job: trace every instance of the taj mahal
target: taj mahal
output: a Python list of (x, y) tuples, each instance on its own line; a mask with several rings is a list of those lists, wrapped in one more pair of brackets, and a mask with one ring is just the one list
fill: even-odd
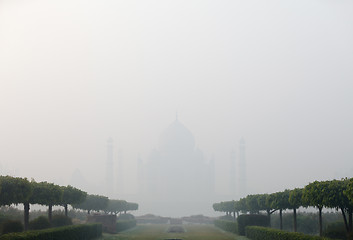
[[(183, 206), (189, 213), (194, 211), (201, 212), (205, 205), (210, 206), (212, 200), (215, 194), (214, 187), (215, 177), (213, 160), (206, 161), (201, 150), (195, 147), (195, 140), (191, 132), (177, 119), (165, 129), (161, 136), (158, 149), (152, 151), (146, 164), (140, 166), (139, 180), (140, 184), (139, 193), (150, 209), (161, 207), (171, 209), (176, 208), (175, 211), (181, 211), (174, 206)], [(153, 210), (158, 213), (158, 208)]]
[[(167, 208), (168, 216), (185, 216), (201, 214), (207, 212), (214, 212), (211, 208), (213, 203), (220, 199), (229, 198), (234, 199), (246, 196), (246, 172), (245, 149), (245, 140), (242, 138), (239, 142), (238, 150), (230, 150), (229, 159), (222, 162), (228, 162), (227, 167), (228, 171), (221, 174), (229, 177), (229, 191), (228, 195), (219, 196), (215, 190), (216, 175), (215, 170), (216, 158), (204, 156), (203, 152), (196, 146), (196, 141), (192, 133), (177, 117), (162, 133), (156, 149), (152, 150), (148, 156), (144, 159), (139, 158), (137, 161), (137, 182), (138, 188), (135, 194), (128, 196), (124, 195), (122, 189), (124, 170), (121, 157), (114, 150), (113, 138), (109, 138), (107, 142), (107, 159), (105, 163), (105, 178), (101, 182), (104, 186), (105, 196), (128, 199), (139, 203), (140, 209), (143, 213), (152, 213), (158, 215), (165, 216)], [(77, 180), (71, 184), (80, 187), (79, 182)], [(82, 182), (84, 178), (76, 176)], [(81, 182), (81, 186), (85, 185)]]

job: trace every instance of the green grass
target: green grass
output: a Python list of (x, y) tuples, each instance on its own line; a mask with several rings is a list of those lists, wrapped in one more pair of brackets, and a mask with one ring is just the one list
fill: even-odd
[(186, 231), (185, 233), (168, 233), (167, 231), (170, 225), (139, 225), (132, 229), (122, 232), (118, 234), (103, 234), (103, 237), (99, 240), (157, 240), (172, 239), (195, 240), (248, 240), (247, 238), (243, 237), (223, 231), (217, 228), (212, 225), (183, 225)]

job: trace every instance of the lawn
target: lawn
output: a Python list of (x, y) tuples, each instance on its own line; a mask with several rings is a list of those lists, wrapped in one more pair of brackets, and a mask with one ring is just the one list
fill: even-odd
[(212, 225), (183, 225), (185, 232), (183, 233), (168, 233), (169, 225), (140, 225), (130, 230), (124, 231), (118, 234), (103, 234), (103, 237), (99, 240), (158, 240), (171, 239), (194, 240), (248, 240), (247, 238), (243, 237), (223, 231), (217, 228)]

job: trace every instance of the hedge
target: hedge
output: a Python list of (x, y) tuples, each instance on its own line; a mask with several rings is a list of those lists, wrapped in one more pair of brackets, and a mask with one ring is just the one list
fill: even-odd
[(238, 229), (237, 222), (232, 221), (222, 220), (217, 219), (217, 220), (214, 221), (214, 224), (215, 226), (220, 228), (225, 231), (231, 232), (237, 234), (238, 234)]
[(136, 220), (134, 219), (130, 220), (125, 220), (117, 221), (116, 226), (116, 231), (118, 232), (132, 228), (136, 226)]
[(11, 233), (0, 236), (0, 240), (45, 240), (49, 239), (54, 240), (84, 240), (93, 239), (102, 236), (102, 224), (86, 224), (84, 225), (78, 225), (47, 229), (43, 230), (34, 231), (30, 231), (19, 233)]
[(302, 233), (295, 232), (291, 232), (275, 229), (257, 226), (247, 226), (246, 229), (246, 237), (253, 240), (284, 240), (282, 239), (289, 240), (333, 240), (329, 238), (325, 238), (317, 236), (310, 235), (306, 235)]
[(251, 214), (244, 215), (246, 214), (242, 215), (241, 215), (237, 218), (238, 226), (238, 234), (244, 236), (245, 236), (245, 228), (248, 226), (260, 226), (267, 227), (271, 224), (269, 224), (269, 219), (267, 215)]

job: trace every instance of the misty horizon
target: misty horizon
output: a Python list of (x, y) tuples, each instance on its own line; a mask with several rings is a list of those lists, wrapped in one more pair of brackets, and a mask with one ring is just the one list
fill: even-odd
[[(315, 180), (339, 179), (353, 176), (353, 94), (353, 18), (351, 1), (235, 1), (61, 1), (36, 1), (0, 0), (0, 175), (17, 176), (64, 185), (69, 184), (75, 172), (82, 175), (92, 187), (92, 194), (106, 194), (99, 186), (106, 180), (107, 142), (110, 137), (113, 141), (115, 178), (119, 180), (113, 197), (134, 199), (140, 188), (138, 172), (139, 161), (147, 165), (152, 152), (159, 149), (161, 135), (176, 118), (191, 132), (195, 141), (195, 149), (202, 151), (204, 162), (214, 161), (214, 195), (221, 196), (238, 198), (232, 189), (230, 172), (232, 151), (239, 158), (239, 140), (244, 137), (246, 144), (246, 167), (247, 193), (269, 193), (303, 186)], [(143, 207), (143, 199), (138, 203)]]

